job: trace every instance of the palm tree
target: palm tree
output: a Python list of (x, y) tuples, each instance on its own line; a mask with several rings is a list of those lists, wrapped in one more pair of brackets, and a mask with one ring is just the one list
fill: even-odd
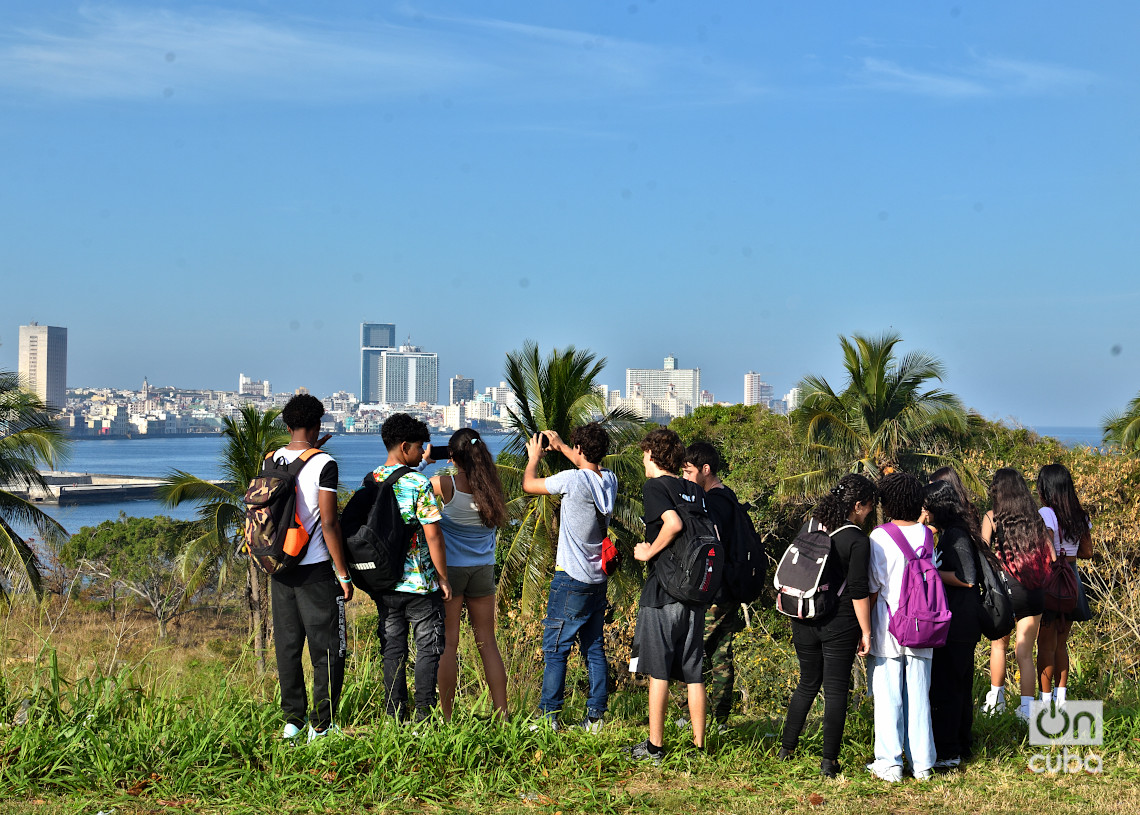
[(944, 377), (944, 366), (936, 357), (916, 351), (897, 359), (893, 351), (902, 338), (894, 331), (875, 338), (858, 334), (840, 338), (848, 380), (838, 392), (822, 377), (810, 375), (800, 383), (802, 405), (794, 411), (792, 419), (818, 465), (813, 469), (785, 480), (785, 490), (797, 488), (810, 495), (819, 493), (845, 472), (861, 472), (877, 478), (887, 466), (922, 469), (961, 464), (954, 458), (954, 441), (966, 434), (972, 419), (956, 395), (927, 385)]
[(1128, 403), (1127, 408), (1121, 412), (1114, 412), (1106, 415), (1103, 421), (1103, 441), (1107, 444), (1118, 444), (1126, 453), (1135, 453), (1140, 452), (1140, 393)]
[[(41, 464), (52, 470), (66, 454), (69, 443), (63, 430), (53, 419), (54, 414), (36, 394), (22, 387), (18, 375), (9, 371), (0, 371), (0, 575), (12, 590), (31, 588), (39, 598), (43, 595), (38, 558), (27, 541), (14, 529), (17, 525), (35, 530), (48, 546), (61, 543), (68, 537), (66, 530), (34, 504), (10, 491), (44, 486), (44, 480), (38, 469)], [(7, 595), (4, 586), (0, 583), (0, 595)]]
[[(610, 529), (611, 537), (624, 553), (627, 564), (632, 562), (632, 546), (641, 530), (640, 486), (644, 476), (634, 442), (642, 436), (644, 420), (637, 413), (623, 408), (608, 410), (594, 383), (607, 362), (588, 351), (573, 348), (554, 349), (544, 360), (536, 343), (528, 340), (521, 351), (508, 352), (505, 379), (515, 394), (516, 406), (510, 410), (510, 422), (515, 435), (499, 458), (500, 474), (507, 494), (510, 525), (506, 531), (510, 538), (503, 559), (501, 583), (510, 590), (499, 593), (500, 604), (505, 605), (512, 589), (521, 583), (523, 609), (534, 609), (538, 604), (542, 589), (552, 573), (557, 540), (559, 496), (538, 496), (522, 493), (521, 484), (526, 461), (525, 444), (535, 433), (551, 429), (568, 441), (573, 428), (597, 419), (611, 436), (611, 453), (602, 462), (618, 476), (619, 491)], [(541, 459), (539, 475), (544, 478), (572, 466), (563, 455), (552, 453)], [(629, 581), (618, 578), (614, 584), (620, 592)]]
[(227, 440), (221, 457), (222, 483), (214, 483), (180, 470), (172, 470), (159, 490), (159, 497), (171, 508), (189, 500), (199, 504), (199, 522), (204, 533), (187, 545), (181, 564), (185, 572), (192, 573), (218, 568), (220, 584), (225, 581), (231, 566), (244, 563), (247, 574), (246, 595), (249, 614), (249, 627), (253, 637), (259, 670), (264, 671), (269, 631), (269, 595), (267, 578), (240, 549), (245, 509), (243, 497), (251, 481), (260, 473), (265, 455), (289, 442), (289, 434), (278, 420), (280, 410), (272, 409), (262, 412), (255, 406), (246, 404), (236, 419), (227, 416), (223, 421), (223, 437)]

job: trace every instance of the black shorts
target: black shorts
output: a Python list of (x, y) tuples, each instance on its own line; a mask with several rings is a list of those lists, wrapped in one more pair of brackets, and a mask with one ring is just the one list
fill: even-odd
[(1015, 616), (1017, 620), (1027, 617), (1041, 615), (1045, 610), (1045, 596), (1043, 588), (1027, 589), (1015, 578), (1007, 573), (1009, 590)]
[(637, 658), (636, 672), (646, 674), (655, 679), (684, 681), (687, 685), (703, 683), (704, 631), (705, 608), (691, 607), (675, 601), (660, 608), (644, 607), (639, 608), (635, 637)]

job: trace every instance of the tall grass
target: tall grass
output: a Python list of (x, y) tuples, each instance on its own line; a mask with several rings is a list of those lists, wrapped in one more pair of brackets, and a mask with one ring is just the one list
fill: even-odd
[[(39, 623), (9, 616), (0, 650), (6, 669), (0, 680), (0, 789), (10, 805), (47, 797), (74, 812), (98, 801), (98, 808), (279, 811), (451, 808), (485, 811), (758, 811), (810, 809), (810, 795), (822, 795), (831, 811), (864, 813), (889, 808), (995, 812), (1047, 808), (1138, 806), (1136, 758), (1140, 750), (1140, 697), (1133, 684), (1112, 682), (1103, 777), (1041, 779), (1026, 773), (1026, 728), (1011, 716), (977, 718), (978, 759), (962, 775), (928, 784), (889, 788), (859, 771), (872, 754), (872, 705), (855, 692), (841, 756), (848, 777), (838, 783), (818, 780), (818, 757), (822, 744), (818, 705), (793, 762), (776, 762), (777, 737), (794, 671), (788, 662), (791, 647), (761, 614), (742, 641), (738, 661), (748, 662), (747, 693), (728, 733), (711, 736), (708, 754), (686, 753), (688, 733), (670, 720), (665, 736), (670, 752), (661, 768), (629, 764), (619, 749), (646, 736), (646, 693), (623, 676), (611, 700), (607, 727), (599, 735), (530, 727), (542, 660), (535, 620), (504, 618), (500, 642), (512, 675), (510, 720), (501, 722), (491, 718), (471, 641), (462, 648), (463, 678), (454, 721), (401, 726), (382, 715), (382, 669), (374, 634), (375, 618), (362, 604), (352, 621), (352, 652), (339, 717), (345, 732), (308, 745), (283, 744), (275, 682), (257, 678), (251, 648), (240, 640), (241, 619), (230, 620), (231, 639), (221, 635), (211, 616), (173, 633), (179, 644), (151, 649), (142, 633), (121, 647), (112, 667), (102, 650), (112, 648), (120, 631), (76, 612), (77, 639), (62, 625), (48, 638)], [(586, 673), (576, 663), (570, 674), (567, 722), (582, 714)], [(1101, 674), (1077, 669), (1074, 682), (1091, 681), (1106, 682)], [(979, 669), (976, 692), (983, 692), (986, 678)]]

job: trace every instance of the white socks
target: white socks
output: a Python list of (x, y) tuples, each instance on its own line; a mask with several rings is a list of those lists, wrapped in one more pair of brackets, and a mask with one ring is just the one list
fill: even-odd
[(1066, 701), (1066, 687), (1059, 687), (1054, 689), (1054, 700), (1056, 705), (1063, 705)]

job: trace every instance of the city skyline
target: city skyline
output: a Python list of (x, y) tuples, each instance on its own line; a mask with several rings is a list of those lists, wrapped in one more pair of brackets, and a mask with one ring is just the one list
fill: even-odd
[(722, 400), (738, 401), (744, 372), (759, 369), (780, 396), (807, 374), (843, 381), (838, 335), (899, 333), (901, 353), (926, 351), (945, 363), (945, 387), (983, 415), (1038, 425), (1093, 426), (1140, 390), (1137, 247), (1130, 219), (1140, 200), (1140, 55), (1133, 43), (1140, 7), (1118, 0), (1080, 9), (1052, 0), (943, 6), (894, 3), (821, 8), (720, 0), (715, 4), (516, 4), (307, 3), (230, 0), (220, 5), (131, 0), (55, 4), (10, 0), (0, 10), (0, 147), (6, 159), (0, 206), (0, 367), (17, 369), (17, 326), (32, 321), (69, 328), (69, 383), (137, 387), (142, 378), (229, 390), (242, 370), (280, 390), (360, 391), (360, 323), (383, 318), (439, 357), (441, 381), (458, 372), (487, 384), (502, 379), (505, 354), (534, 339), (544, 352), (573, 345), (609, 359), (600, 380), (620, 389), (624, 370), (655, 367), (667, 352), (701, 371), (701, 385)]

